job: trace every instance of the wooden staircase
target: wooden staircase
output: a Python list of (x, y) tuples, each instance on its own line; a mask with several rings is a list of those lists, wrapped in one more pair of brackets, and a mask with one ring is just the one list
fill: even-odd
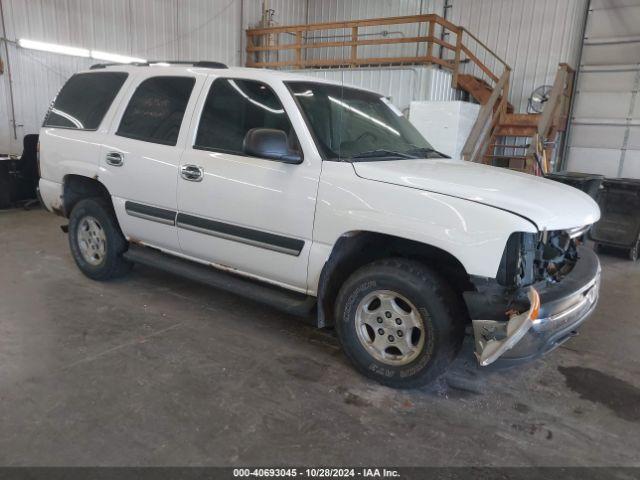
[[(456, 88), (466, 91), (469, 95), (479, 103), (483, 105), (487, 103), (490, 98), (494, 88), (485, 80), (470, 74), (461, 74), (458, 75)], [(507, 103), (507, 113), (513, 113), (514, 109), (510, 103)]]
[(503, 102), (502, 98), (507, 92), (495, 95), (500, 82), (496, 86), (488, 97), (484, 88), (478, 86), (480, 82), (467, 79), (458, 82), (457, 87), (467, 92), (483, 106), (477, 121), (463, 149), (463, 156), (466, 160), (479, 161), (483, 163), (541, 175), (550, 171), (552, 157), (558, 150), (561, 135), (566, 129), (573, 86), (574, 71), (566, 64), (560, 64), (552, 90), (542, 114), (513, 113), (513, 108), (507, 103)]
[[(434, 65), (452, 72), (452, 87), (465, 92), (482, 106), (476, 122), (462, 151), (465, 160), (520, 170), (539, 175), (548, 171), (553, 153), (559, 151), (560, 134), (565, 131), (573, 85), (574, 71), (566, 64), (560, 64), (550, 96), (542, 114), (515, 113), (514, 108), (508, 101), (511, 68), (494, 52), (464, 27), (458, 26), (435, 14), (281, 26), (270, 25), (268, 20), (258, 27), (247, 30), (247, 67), (300, 69), (309, 68), (356, 68), (385, 65)], [(383, 29), (375, 39), (371, 28), (383, 28), (388, 26), (400, 26), (410, 32), (399, 37), (389, 35), (389, 29)], [(382, 47), (372, 51), (371, 46)]]

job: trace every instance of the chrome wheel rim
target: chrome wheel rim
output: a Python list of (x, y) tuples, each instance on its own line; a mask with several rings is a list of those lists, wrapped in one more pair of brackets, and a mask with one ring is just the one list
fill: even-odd
[(85, 216), (80, 220), (77, 231), (77, 241), (81, 255), (86, 262), (93, 266), (98, 266), (103, 262), (106, 256), (106, 236), (104, 230), (98, 220), (91, 216)]
[(425, 344), (425, 330), (423, 318), (417, 308), (405, 297), (395, 292), (387, 290), (376, 290), (366, 295), (358, 305), (355, 318), (357, 335), (361, 344), (373, 358), (382, 363), (395, 366), (407, 365), (418, 357)]

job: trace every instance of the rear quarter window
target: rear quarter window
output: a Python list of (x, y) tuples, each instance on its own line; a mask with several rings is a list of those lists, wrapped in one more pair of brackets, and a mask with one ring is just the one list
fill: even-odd
[(127, 73), (121, 72), (97, 72), (95, 73), (83, 73), (72, 76), (64, 85), (53, 102), (45, 118), (43, 126), (87, 130), (97, 130), (116, 96), (127, 78)]

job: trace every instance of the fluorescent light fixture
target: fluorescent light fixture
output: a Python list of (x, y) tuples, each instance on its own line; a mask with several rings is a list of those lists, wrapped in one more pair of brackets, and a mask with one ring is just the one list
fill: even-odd
[(61, 54), (84, 57), (90, 57), (90, 51), (86, 49), (55, 44), (36, 41), (25, 39), (18, 39), (18, 45), (23, 48), (39, 50), (44, 51)]
[(37, 50), (60, 54), (84, 57), (90, 57), (99, 60), (116, 63), (147, 63), (145, 59), (105, 52), (74, 47), (25, 39), (19, 39), (17, 43), (20, 47), (24, 48)]
[(171, 66), (170, 63), (164, 62), (155, 62), (150, 64), (150, 66), (168, 67)]
[(145, 59), (139, 58), (122, 55), (109, 53), (105, 52), (92, 50), (91, 53), (91, 57), (98, 60), (102, 60), (110, 62), (119, 63), (145, 63), (148, 61)]

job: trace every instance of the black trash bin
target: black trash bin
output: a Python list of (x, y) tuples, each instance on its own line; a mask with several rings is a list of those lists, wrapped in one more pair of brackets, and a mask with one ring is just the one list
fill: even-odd
[(27, 202), (34, 201), (37, 197), (37, 189), (39, 178), (37, 155), (38, 134), (29, 134), (24, 136), (23, 143), (23, 154), (19, 157), (15, 157), (3, 156), (0, 160), (0, 209), (8, 208), (20, 202)]
[(598, 193), (603, 180), (604, 176), (600, 175), (575, 172), (569, 172), (565, 171), (563, 172), (557, 172), (545, 175), (546, 178), (560, 182), (581, 190), (591, 196), (592, 198), (597, 199)]
[(596, 242), (596, 246), (605, 245), (628, 250), (630, 259), (634, 261), (638, 258), (640, 247), (640, 180), (636, 179), (618, 178), (620, 179), (605, 179), (602, 183), (602, 188), (597, 200), (601, 210), (601, 219), (590, 229), (589, 238)]

